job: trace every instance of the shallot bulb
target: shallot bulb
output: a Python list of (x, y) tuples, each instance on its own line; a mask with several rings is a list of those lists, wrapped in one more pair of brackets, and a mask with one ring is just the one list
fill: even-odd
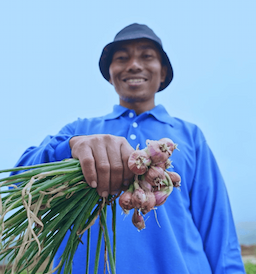
[(155, 166), (151, 166), (147, 172), (146, 172), (144, 176), (145, 176), (145, 180), (150, 183), (153, 187), (162, 184), (162, 182), (165, 178), (165, 174), (163, 169), (161, 167)]
[(125, 213), (128, 213), (133, 207), (134, 209), (132, 202), (132, 191), (129, 189), (124, 192), (123, 193), (120, 197), (119, 200), (119, 204)]
[(144, 179), (143, 180), (139, 180), (139, 186), (146, 192), (154, 191), (153, 190), (153, 188), (151, 184), (149, 183)]
[(168, 148), (166, 144), (162, 142), (152, 140), (148, 140), (146, 141), (147, 147), (145, 150), (146, 150), (152, 161), (152, 164), (162, 163), (166, 161), (169, 157), (171, 155), (168, 150)]
[(134, 184), (135, 189), (132, 195), (132, 201), (133, 207), (140, 209), (142, 206), (142, 205), (146, 200), (146, 195), (143, 189), (141, 188), (140, 187), (137, 181), (135, 181)]
[(179, 188), (181, 185), (181, 178), (179, 174), (175, 172), (166, 171), (168, 174), (172, 182), (174, 187)]
[(156, 200), (156, 202), (155, 206), (159, 206), (165, 203), (166, 200), (171, 193), (173, 189), (173, 187), (171, 186), (162, 186), (161, 188), (153, 192), (155, 196)]
[(171, 162), (170, 158), (169, 160), (168, 158), (166, 161), (155, 164), (155, 166), (161, 167), (163, 170), (169, 169), (167, 168), (172, 167)]
[(132, 218), (132, 222), (136, 228), (139, 228), (137, 229), (141, 230), (145, 228), (145, 222), (139, 211), (136, 209), (134, 209), (134, 212)]
[(164, 143), (166, 146), (168, 150), (168, 151), (170, 154), (171, 155), (176, 148), (177, 150), (177, 144), (174, 143), (171, 139), (167, 138), (163, 138), (159, 140), (159, 142)]
[(141, 211), (144, 214), (146, 214), (154, 208), (156, 204), (156, 200), (155, 196), (153, 192), (146, 192), (146, 201), (142, 204)]
[(145, 150), (135, 150), (130, 156), (128, 160), (128, 166), (131, 171), (135, 174), (137, 175), (141, 175), (145, 173), (148, 169), (148, 167), (151, 163), (151, 160), (149, 156), (146, 152)]

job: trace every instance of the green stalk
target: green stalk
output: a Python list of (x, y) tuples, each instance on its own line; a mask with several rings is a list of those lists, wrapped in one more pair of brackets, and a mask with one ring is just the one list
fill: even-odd
[[(40, 191), (44, 191), (54, 186), (64, 182), (68, 181), (68, 180), (72, 174), (70, 176), (69, 174), (67, 175), (59, 176), (52, 179), (49, 179), (43, 182), (45, 183), (39, 186), (34, 190), (30, 192), (32, 196), (39, 193)], [(17, 207), (22, 206), (22, 197), (15, 201), (17, 202), (12, 203), (8, 210), (11, 210)], [(70, 173), (71, 172), (81, 171), (80, 167), (75, 169), (72, 169), (72, 171), (64, 169), (62, 172)], [(59, 170), (54, 172), (54, 174), (59, 173), (61, 172)]]
[[(74, 222), (81, 212), (83, 208), (84, 204), (80, 202), (82, 198), (83, 199), (84, 195), (84, 191), (81, 191), (81, 193), (77, 193), (76, 200), (67, 204), (68, 205), (64, 208), (63, 208), (59, 215), (56, 217), (55, 221), (50, 222), (49, 224), (41, 234), (39, 237), (41, 239), (40, 242), (42, 242), (47, 235), (52, 231), (50, 230), (55, 230), (59, 228), (61, 228), (58, 233), (54, 235), (54, 245), (60, 245), (63, 238), (69, 228)], [(68, 214), (75, 204), (79, 204), (80, 210), (79, 209), (75, 212), (74, 212), (63, 226), (59, 226), (60, 222), (66, 214)], [(22, 258), (26, 258), (27, 254), (29, 254), (34, 251), (35, 248), (37, 251), (37, 247), (36, 243), (32, 243), (27, 251)], [(34, 270), (33, 272), (32, 270), (32, 274), (35, 274)]]
[(106, 215), (104, 211), (102, 210), (101, 214), (102, 218), (101, 221), (104, 229), (103, 232), (105, 237), (107, 250), (109, 259), (110, 266), (112, 273), (112, 274), (116, 274), (115, 263), (113, 257), (113, 255), (111, 249), (111, 245), (109, 236), (107, 226), (106, 219)]
[(57, 167), (57, 168), (74, 165), (79, 165), (79, 160), (75, 159), (68, 159), (60, 161), (59, 161), (47, 163), (39, 164), (28, 166), (21, 166), (8, 169), (0, 170), (0, 173), (13, 172), (17, 171), (26, 170), (34, 169), (44, 167), (50, 167), (52, 170)]
[[(99, 263), (100, 255), (101, 246), (103, 233), (102, 227), (100, 223), (99, 224), (99, 229), (97, 245), (96, 252), (94, 268), (94, 274), (97, 274), (98, 272)], [(102, 210), (101, 212), (104, 211), (106, 215), (106, 211), (107, 207), (106, 205)]]
[(113, 239), (113, 255), (114, 263), (116, 263), (116, 201), (115, 199), (111, 205), (112, 209), (112, 223)]
[[(1, 170), (0, 173), (5, 172), (26, 170), (25, 172), (1, 179), (0, 182), (4, 181), (1, 186), (9, 186), (14, 183), (20, 186), (17, 188), (11, 189), (0, 192), (1, 193), (9, 193), (2, 199), (4, 207), (3, 213), (17, 208), (18, 210), (4, 222), (5, 226), (2, 236), (6, 241), (3, 248), (7, 247), (11, 244), (20, 245), (27, 230), (28, 223), (26, 210), (18, 207), (23, 206), (21, 194), (22, 190), (30, 180), (32, 176), (45, 175), (43, 179), (37, 179), (30, 188), (29, 192), (32, 197), (32, 205), (36, 204), (40, 195), (45, 195), (41, 191), (47, 192), (51, 187), (56, 189), (65, 183), (66, 188), (58, 190), (64, 195), (55, 198), (51, 201), (50, 208), (43, 208), (37, 213), (37, 217), (41, 215), (41, 220), (44, 225), (44, 229), (41, 233), (39, 227), (33, 227), (34, 231), (38, 238), (40, 244), (43, 248), (37, 262), (31, 274), (35, 274), (47, 257), (50, 257), (50, 260), (45, 268), (44, 273), (48, 271), (52, 261), (59, 247), (63, 240), (69, 228), (71, 232), (66, 247), (62, 255), (62, 261), (57, 273), (60, 273), (63, 266), (65, 263), (64, 274), (70, 274), (72, 271), (72, 262), (77, 248), (80, 242), (79, 232), (89, 226), (96, 217), (100, 208), (100, 198), (95, 189), (89, 188), (87, 183), (74, 185), (84, 180), (79, 161), (74, 159), (70, 159), (65, 161)], [(107, 206), (101, 211), (100, 224), (95, 261), (94, 274), (98, 272), (101, 245), (103, 232), (105, 240), (112, 274), (116, 273), (115, 267), (116, 257), (116, 201), (112, 205), (113, 221), (112, 225), (113, 235), (113, 253), (111, 247), (106, 220), (106, 214)], [(32, 241), (18, 262), (16, 274), (20, 273), (33, 263), (38, 251), (38, 245), (36, 241)], [(90, 246), (91, 229), (88, 227), (87, 236), (86, 274), (89, 274)], [(19, 252), (19, 248), (11, 250), (6, 250), (0, 258), (9, 255), (12, 263)], [(42, 199), (42, 206), (46, 205), (49, 199), (56, 194), (46, 194)], [(76, 193), (66, 199), (66, 194)], [(21, 236), (15, 239), (10, 236)], [(25, 198), (27, 202), (28, 194)], [(12, 272), (8, 270), (7, 273)]]
[[(81, 222), (81, 221), (85, 219), (85, 215), (90, 215), (90, 213), (93, 208), (97, 202), (99, 197), (95, 189), (90, 189), (94, 192), (89, 196), (86, 204), (81, 203), (81, 209), (80, 213), (75, 222), (68, 240), (68, 242), (65, 249), (63, 255), (62, 253), (62, 258), (63, 260), (58, 273), (60, 273), (60, 271), (64, 263), (64, 262), (68, 260), (68, 262), (72, 261), (75, 251), (72, 247), (76, 247), (79, 243), (78, 237), (76, 233), (80, 226)], [(75, 246), (74, 240), (77, 239), (76, 245)]]
[[(81, 167), (77, 167), (77, 165), (71, 165), (67, 163), (68, 164), (64, 164), (60, 167), (59, 165), (59, 169), (53, 169), (51, 166), (47, 167), (38, 168), (29, 170), (18, 174), (3, 178), (0, 179), (0, 183), (2, 181), (10, 181), (15, 179), (19, 179), (23, 180), (27, 178), (30, 178), (36, 175), (45, 173), (49, 173), (49, 176), (53, 175), (66, 173), (68, 172), (72, 172), (76, 170), (81, 171)], [(6, 184), (3, 184), (3, 186), (6, 186)]]
[(90, 240), (91, 232), (91, 228), (88, 228), (87, 233), (87, 248), (86, 263), (86, 274), (90, 273), (89, 272), (89, 263), (90, 255), (89, 257), (90, 253)]

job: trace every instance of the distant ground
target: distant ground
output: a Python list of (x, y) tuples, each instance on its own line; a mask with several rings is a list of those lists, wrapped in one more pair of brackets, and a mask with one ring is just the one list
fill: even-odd
[(254, 264), (256, 264), (256, 245), (248, 245), (250, 246), (245, 245), (241, 245), (241, 250), (243, 261), (244, 263), (249, 261), (250, 262)]
[(242, 256), (251, 255), (252, 255), (256, 256), (256, 245), (251, 245), (249, 246), (245, 245), (241, 245), (241, 250)]

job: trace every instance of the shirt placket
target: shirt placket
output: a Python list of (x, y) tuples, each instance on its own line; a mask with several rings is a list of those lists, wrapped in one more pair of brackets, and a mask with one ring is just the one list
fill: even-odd
[(140, 138), (139, 137), (139, 117), (134, 113), (136, 112), (130, 111), (128, 115), (128, 116), (130, 120), (130, 124), (127, 136), (127, 139), (129, 142), (133, 147), (134, 149), (137, 146)]

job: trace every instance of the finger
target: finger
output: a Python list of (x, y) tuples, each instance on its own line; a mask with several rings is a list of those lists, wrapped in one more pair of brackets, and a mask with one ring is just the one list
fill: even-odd
[(112, 194), (113, 195), (118, 193), (121, 189), (122, 184), (123, 180), (123, 164), (121, 154), (120, 144), (116, 145), (111, 145), (107, 147), (107, 151), (110, 164), (110, 194)]
[(97, 182), (97, 190), (99, 195), (103, 197), (107, 197), (109, 195), (110, 191), (110, 165), (107, 153), (105, 146), (103, 146), (99, 145), (98, 147), (94, 147), (93, 154), (95, 162), (96, 169), (98, 181)]
[(95, 162), (92, 151), (90, 147), (88, 147), (84, 149), (83, 157), (79, 159), (83, 174), (87, 183), (92, 187), (95, 188), (97, 187), (97, 174), (95, 166)]
[(123, 165), (123, 184), (124, 186), (128, 186), (129, 184), (133, 182), (134, 178), (134, 174), (132, 172), (129, 168), (128, 165), (128, 161), (129, 157), (134, 150), (128, 142), (126, 141), (127, 142), (123, 142), (121, 146), (121, 154)]

